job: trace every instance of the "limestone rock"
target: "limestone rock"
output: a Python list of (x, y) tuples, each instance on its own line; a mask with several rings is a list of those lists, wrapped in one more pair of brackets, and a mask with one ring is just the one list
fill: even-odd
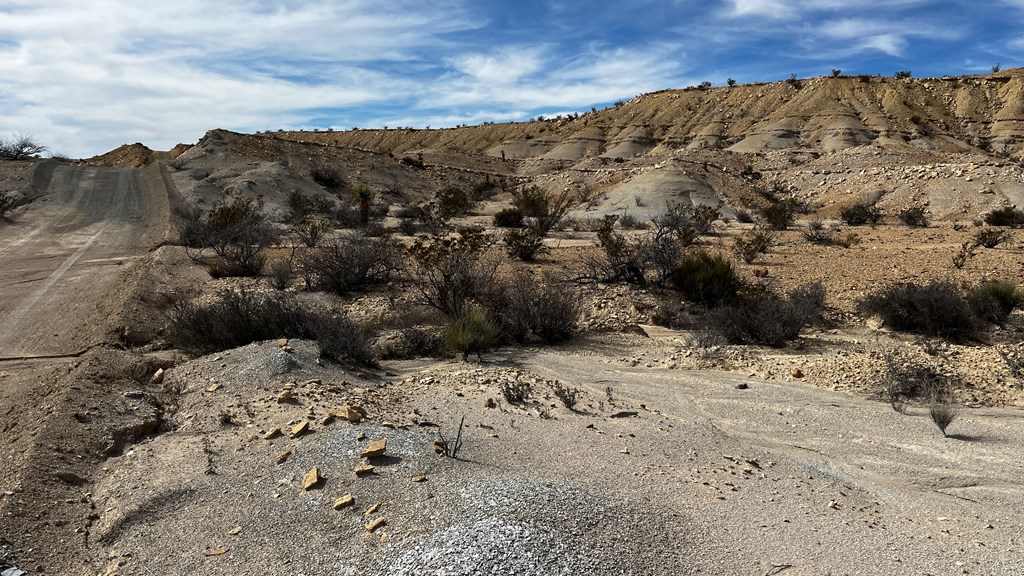
[(276, 460), (277, 464), (283, 464), (292, 454), (291, 450), (286, 450), (281, 452), (277, 454)]
[(163, 368), (159, 368), (152, 376), (150, 382), (153, 384), (159, 384), (163, 382), (165, 372)]
[(377, 518), (365, 525), (365, 530), (372, 533), (385, 524), (385, 520), (382, 518)]
[(263, 439), (270, 440), (282, 435), (282, 430), (278, 427), (274, 427), (267, 432), (263, 435)]
[(382, 456), (385, 453), (387, 444), (387, 439), (385, 438), (370, 442), (361, 453), (361, 457), (366, 458), (374, 458)]
[(369, 475), (373, 473), (375, 469), (373, 465), (366, 463), (359, 463), (353, 470), (356, 475), (361, 477)]
[(329, 412), (332, 415), (338, 418), (344, 419), (352, 423), (358, 423), (367, 417), (364, 409), (358, 406), (347, 405), (339, 409), (334, 409)]
[(293, 439), (297, 438), (301, 436), (309, 431), (309, 423), (307, 419), (294, 426), (290, 431), (289, 437)]
[(334, 510), (340, 510), (348, 507), (354, 505), (354, 498), (351, 493), (347, 493), (340, 497), (335, 500), (332, 506)]
[(314, 467), (305, 474), (302, 487), (305, 492), (319, 485), (322, 479), (321, 479), (318, 468)]

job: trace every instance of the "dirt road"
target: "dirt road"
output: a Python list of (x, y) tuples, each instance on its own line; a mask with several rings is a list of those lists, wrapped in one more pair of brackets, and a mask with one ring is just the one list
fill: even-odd
[(0, 358), (46, 356), (77, 353), (98, 341), (104, 330), (102, 304), (118, 287), (118, 269), (163, 240), (167, 228), (168, 196), (157, 166), (140, 169), (39, 165), (37, 169), (37, 187), (47, 192), (18, 218), (0, 228), (0, 318)]

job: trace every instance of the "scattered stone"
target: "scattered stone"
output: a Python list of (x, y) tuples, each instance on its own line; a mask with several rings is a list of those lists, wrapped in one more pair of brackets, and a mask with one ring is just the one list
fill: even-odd
[(294, 385), (285, 385), (277, 397), (277, 404), (285, 403), (291, 401), (294, 397)]
[(321, 425), (326, 426), (332, 424), (336, 418), (333, 414), (328, 414), (321, 420)]
[(366, 433), (361, 431), (357, 436), (357, 441), (364, 441), (366, 437)]
[(427, 481), (427, 477), (423, 475), (417, 475), (410, 478), (411, 482), (417, 483), (421, 483)]
[(279, 347), (283, 347), (288, 345), (289, 341), (287, 338), (281, 338), (277, 340), (277, 344)]
[(64, 483), (74, 486), (81, 486), (89, 481), (88, 480), (70, 472), (64, 471), (55, 473), (55, 476)]
[(304, 420), (296, 425), (290, 430), (289, 437), (293, 439), (297, 438), (301, 436), (309, 431), (309, 420)]
[(792, 367), (790, 371), (790, 375), (794, 378), (802, 378), (804, 375), (803, 371), (800, 368), (796, 367)]
[(361, 457), (366, 458), (374, 458), (382, 456), (386, 450), (387, 442), (387, 438), (371, 441), (361, 453)]
[(609, 417), (613, 418), (639, 417), (639, 413), (635, 411), (621, 411), (614, 413)]
[(488, 409), (492, 409), (497, 407), (497, 404), (494, 398), (489, 397), (485, 400), (484, 405), (484, 407)]
[(377, 518), (365, 525), (365, 530), (372, 533), (385, 524), (385, 520), (382, 518)]
[(263, 439), (270, 440), (282, 435), (282, 430), (278, 427), (274, 427), (263, 435)]
[(291, 456), (292, 452), (291, 450), (286, 450), (281, 452), (277, 455), (276, 460), (277, 464), (282, 464)]
[(287, 353), (291, 353), (294, 351), (293, 347), (285, 345), (287, 346), (281, 346), (281, 350)]
[(347, 493), (340, 497), (335, 500), (332, 506), (334, 510), (340, 510), (350, 506), (354, 505), (354, 498), (351, 493)]
[(364, 516), (369, 516), (377, 512), (380, 508), (382, 504), (381, 502), (377, 502), (372, 505), (366, 510), (364, 512)]
[(302, 487), (303, 491), (307, 491), (315, 487), (320, 484), (321, 480), (318, 468), (314, 467), (305, 474)]
[(212, 393), (219, 389), (222, 385), (219, 383), (214, 383), (207, 387), (205, 391), (208, 393)]
[(351, 423), (358, 423), (367, 417), (364, 409), (358, 406), (345, 406), (339, 409), (330, 410), (329, 413), (338, 418), (346, 420)]
[(447, 446), (446, 442), (440, 439), (436, 439), (432, 444), (432, 449), (438, 454), (442, 454), (446, 452)]
[(159, 368), (153, 375), (150, 380), (151, 384), (159, 384), (163, 382), (165, 372), (163, 368)]
[(208, 556), (219, 556), (225, 554), (231, 549), (227, 547), (222, 547), (207, 551), (205, 555)]
[(356, 475), (360, 477), (369, 475), (374, 473), (375, 468), (373, 465), (366, 463), (359, 463), (353, 470)]
[(242, 531), (242, 527), (241, 526), (237, 526), (227, 532), (227, 535), (232, 536), (238, 535)]

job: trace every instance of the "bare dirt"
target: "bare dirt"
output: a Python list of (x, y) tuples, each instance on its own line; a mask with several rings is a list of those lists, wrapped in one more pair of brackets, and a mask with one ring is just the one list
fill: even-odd
[[(901, 335), (856, 312), (856, 300), (881, 285), (939, 278), (966, 285), (988, 278), (1024, 282), (1020, 238), (979, 252), (958, 270), (950, 259), (992, 208), (1017, 204), (1023, 199), (1021, 69), (988, 76), (914, 80), (856, 77), (647, 94), (607, 110), (535, 122), (438, 130), (396, 129), (242, 135), (215, 129), (197, 144), (162, 153), (131, 144), (89, 162), (0, 162), (0, 193), (18, 192), (29, 200), (0, 223), (0, 521), (0, 564), (37, 574), (490, 574), (1011, 574), (1021, 572), (1021, 482), (1021, 314), (972, 342), (940, 343)], [(725, 253), (749, 226), (732, 220), (738, 209), (757, 209), (770, 187), (809, 207), (768, 253), (738, 268), (743, 277), (784, 290), (819, 280), (827, 290), (828, 319), (785, 348), (700, 344), (700, 333), (654, 326), (664, 306), (677, 305), (668, 292), (613, 284), (577, 286), (583, 309), (580, 338), (560, 346), (499, 349), (472, 363), (430, 358), (384, 361), (378, 369), (354, 368), (322, 360), (315, 343), (267, 341), (194, 359), (168, 348), (163, 334), (168, 294), (245, 285), (268, 289), (263, 280), (213, 279), (174, 245), (170, 211), (191, 204), (204, 208), (231, 196), (259, 199), (272, 218), (283, 219), (291, 193), (345, 202), (355, 184), (369, 184), (395, 227), (400, 209), (452, 186), (468, 190), (487, 182), (529, 184), (582, 197), (534, 270), (570, 273), (596, 247), (586, 221), (614, 213), (648, 219), (671, 202), (716, 205), (727, 218), (700, 244)], [(901, 416), (887, 404), (881, 384), (886, 355), (896, 350), (958, 377), (961, 414), (944, 438), (918, 404)], [(378, 326), (405, 317), (431, 322), (407, 281), (381, 291), (326, 301)], [(800, 230), (819, 218), (861, 239), (850, 248), (811, 245)], [(886, 217), (878, 227), (848, 227), (837, 221), (841, 208), (865, 199), (875, 201)], [(367, 478), (352, 472), (367, 441), (387, 437), (387, 455)], [(485, 224), (511, 200), (507, 192), (489, 197), (456, 224)], [(439, 457), (430, 449), (439, 432), (451, 440), (465, 417), (459, 459)], [(916, 204), (926, 207), (933, 225), (914, 229), (900, 225), (895, 214)], [(510, 403), (499, 390), (507, 383), (530, 385), (526, 403)], [(355, 425), (329, 414), (345, 405), (363, 407), (367, 417)], [(327, 189), (312, 178), (320, 168), (335, 169), (343, 184)], [(558, 385), (580, 390), (571, 411), (554, 395)], [(316, 466), (322, 479), (304, 491), (303, 478)], [(355, 506), (334, 510), (332, 503), (351, 492)], [(310, 430), (294, 439), (287, 432), (305, 421)], [(277, 402), (286, 385), (294, 398)], [(288, 255), (287, 241), (272, 253)]]

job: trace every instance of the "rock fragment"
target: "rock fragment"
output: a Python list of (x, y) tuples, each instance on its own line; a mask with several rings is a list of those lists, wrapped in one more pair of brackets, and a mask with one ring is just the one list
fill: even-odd
[(307, 491), (319, 485), (322, 479), (320, 476), (318, 468), (314, 467), (304, 475), (302, 487), (303, 491)]
[(294, 426), (290, 431), (289, 437), (293, 439), (297, 438), (301, 436), (309, 431), (309, 423), (307, 419)]
[(334, 510), (340, 510), (348, 507), (354, 505), (354, 498), (351, 493), (347, 493), (340, 497), (335, 500), (332, 506)]
[(361, 453), (361, 457), (366, 458), (374, 458), (382, 456), (385, 453), (387, 445), (387, 438), (377, 440), (373, 441), (368, 444)]

